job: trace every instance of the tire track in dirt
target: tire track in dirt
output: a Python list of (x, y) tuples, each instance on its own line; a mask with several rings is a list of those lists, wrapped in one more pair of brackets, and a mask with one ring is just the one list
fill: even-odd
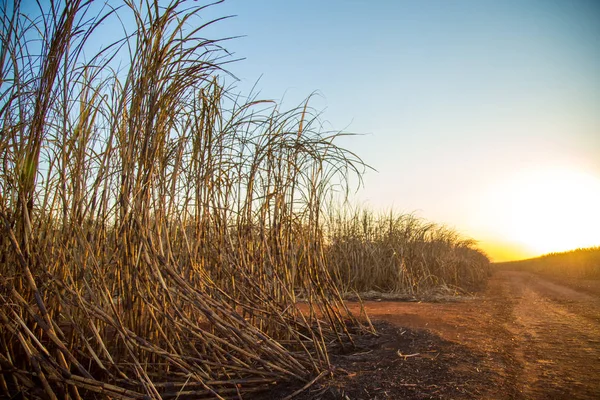
[(484, 371), (490, 381), (481, 398), (508, 399), (600, 399), (600, 293), (582, 292), (525, 272), (509, 271), (498, 271), (491, 279), (485, 292), (476, 298), (457, 302), (440, 303), (370, 302), (364, 304), (372, 320), (385, 320), (400, 326), (429, 330), (446, 340), (459, 344), (482, 356), (482, 362), (477, 365), (466, 364), (459, 367), (475, 375)]
[(524, 398), (568, 398), (597, 399), (600, 395), (597, 388), (589, 388), (590, 382), (596, 382), (600, 376), (600, 325), (595, 317), (598, 313), (600, 303), (597, 298), (550, 282), (526, 273), (506, 272), (504, 284), (508, 287), (508, 294), (516, 300), (512, 309), (513, 321), (507, 326), (517, 343), (515, 354), (522, 366), (523, 373), (517, 376), (517, 386), (521, 389)]

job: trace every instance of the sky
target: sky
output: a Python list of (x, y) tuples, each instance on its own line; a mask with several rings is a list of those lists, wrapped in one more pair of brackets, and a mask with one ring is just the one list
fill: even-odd
[[(344, 138), (339, 144), (356, 153), (375, 170), (365, 173), (364, 186), (351, 196), (354, 204), (377, 211), (407, 212), (450, 227), (476, 240), (494, 261), (528, 258), (550, 252), (600, 245), (600, 2), (579, 0), (436, 0), (389, 1), (343, 0), (229, 0), (206, 9), (206, 19), (234, 15), (202, 31), (211, 38), (239, 36), (222, 44), (239, 60), (226, 66), (238, 79), (235, 83), (237, 91), (247, 94), (255, 85), (262, 98), (283, 101), (283, 108), (296, 106), (312, 94), (311, 106), (321, 111), (326, 128), (361, 134)], [(103, 33), (106, 42), (122, 33), (122, 28)]]
[(283, 100), (284, 105), (295, 106), (312, 93), (317, 93), (310, 103), (319, 110), (332, 129), (364, 134), (345, 139), (341, 144), (359, 155), (375, 169), (364, 176), (364, 186), (353, 196), (356, 204), (380, 211), (414, 212), (420, 217), (449, 226), (474, 239), (496, 261), (531, 257), (554, 251), (600, 245), (600, 1), (509, 0), (501, 1), (470, 0), (454, 1), (324, 1), (230, 0), (211, 9), (219, 15), (236, 15), (213, 28), (218, 35), (243, 36), (226, 43), (227, 49), (243, 60), (228, 67), (239, 80), (237, 87), (244, 93), (256, 84), (262, 98)]

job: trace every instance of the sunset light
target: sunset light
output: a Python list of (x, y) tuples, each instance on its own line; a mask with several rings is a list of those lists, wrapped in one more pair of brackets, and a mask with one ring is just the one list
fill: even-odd
[(271, 0), (104, 0), (0, 1), (0, 399), (297, 399), (398, 399), (451, 398), (600, 399), (600, 85), (600, 0), (417, 1)]
[(541, 254), (597, 245), (600, 241), (600, 207), (600, 178), (588, 173), (567, 169), (550, 168), (525, 171), (513, 179), (497, 185), (489, 194), (490, 206), (486, 212), (496, 213), (494, 219), (499, 231), (521, 244), (537, 255)]

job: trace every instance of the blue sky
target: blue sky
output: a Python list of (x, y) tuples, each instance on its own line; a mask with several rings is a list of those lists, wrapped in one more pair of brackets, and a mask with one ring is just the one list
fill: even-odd
[[(227, 67), (239, 79), (236, 90), (247, 94), (256, 83), (261, 98), (283, 100), (283, 108), (296, 106), (316, 91), (310, 105), (321, 111), (329, 129), (365, 134), (346, 138), (340, 144), (358, 154), (378, 172), (368, 171), (364, 178), (364, 186), (353, 198), (353, 203), (382, 211), (416, 212), (421, 217), (450, 226), (480, 241), (483, 248), (496, 260), (519, 258), (581, 246), (600, 245), (600, 66), (600, 1), (510, 0), (426, 0), (402, 1), (229, 0), (206, 9), (206, 20), (227, 15), (236, 15), (203, 31), (210, 38), (243, 36), (223, 44), (239, 61)], [(119, 26), (109, 26), (98, 38), (110, 43), (123, 32)]]
[[(555, 249), (524, 238), (516, 240), (510, 232), (527, 222), (516, 221), (538, 211), (537, 202), (546, 202), (547, 224), (532, 219), (539, 231), (576, 229), (589, 232), (579, 245), (600, 244), (600, 231), (591, 226), (600, 224), (600, 217), (593, 209), (575, 217), (589, 221), (570, 221), (569, 210), (578, 207), (577, 198), (584, 195), (600, 201), (600, 1), (283, 1), (254, 1), (228, 0), (210, 12), (237, 15), (214, 28), (217, 34), (246, 36), (229, 42), (226, 47), (244, 60), (229, 67), (241, 79), (237, 87), (245, 92), (260, 78), (261, 97), (280, 99), (292, 107), (316, 90), (320, 94), (312, 102), (332, 128), (365, 134), (342, 143), (379, 171), (366, 173), (364, 188), (356, 196), (356, 202), (380, 210), (416, 211), (420, 216), (449, 225), (481, 241), (495, 259), (524, 257)], [(564, 201), (565, 182), (581, 181), (581, 187), (568, 187), (573, 199)], [(558, 215), (565, 220), (562, 227), (551, 223)], [(516, 220), (503, 230), (498, 229), (499, 222)], [(526, 189), (539, 186), (537, 194)], [(553, 243), (561, 243), (559, 232)], [(519, 196), (529, 196), (520, 203)]]

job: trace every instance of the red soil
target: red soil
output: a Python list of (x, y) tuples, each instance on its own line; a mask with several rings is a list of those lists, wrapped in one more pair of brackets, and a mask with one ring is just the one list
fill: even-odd
[[(298, 398), (305, 399), (397, 399), (447, 398), (514, 399), (600, 399), (600, 284), (591, 282), (563, 282), (553, 281), (526, 272), (498, 271), (491, 279), (486, 290), (474, 298), (445, 303), (370, 301), (365, 303), (368, 313), (380, 331), (380, 338), (364, 337), (356, 354), (332, 356), (332, 363), (341, 369), (333, 379), (312, 387)], [(351, 309), (358, 312), (358, 304), (349, 302)]]

